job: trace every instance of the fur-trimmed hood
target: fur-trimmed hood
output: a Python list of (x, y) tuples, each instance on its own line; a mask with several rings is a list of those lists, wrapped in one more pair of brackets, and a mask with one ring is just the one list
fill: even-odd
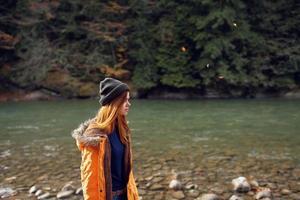
[(95, 130), (87, 131), (90, 133), (86, 134), (85, 133), (90, 124), (94, 122), (95, 118), (91, 118), (93, 119), (89, 119), (83, 122), (75, 129), (71, 132), (72, 137), (76, 140), (78, 146), (78, 148), (80, 143), (80, 145), (89, 146), (97, 146), (101, 137), (107, 137), (106, 135), (99, 130)]

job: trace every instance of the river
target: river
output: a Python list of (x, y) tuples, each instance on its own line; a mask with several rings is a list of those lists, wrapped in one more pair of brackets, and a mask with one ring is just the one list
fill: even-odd
[[(234, 100), (132, 100), (132, 105), (128, 117), (129, 125), (132, 131), (134, 166), (134, 170), (141, 196), (145, 199), (171, 199), (172, 193), (167, 187), (173, 175), (177, 174), (183, 185), (196, 185), (193, 195), (188, 189), (183, 190), (184, 199), (194, 199), (203, 193), (213, 192), (224, 198), (228, 198), (233, 194), (231, 180), (240, 176), (255, 180), (262, 186), (270, 188), (277, 199), (290, 199), (300, 194), (300, 101), (284, 99), (250, 99), (246, 100), (236, 99)], [(0, 187), (10, 187), (17, 192), (14, 198), (29, 199), (28, 190), (33, 184), (40, 187), (54, 195), (67, 183), (71, 181), (75, 188), (80, 187), (80, 154), (71, 135), (71, 131), (81, 122), (94, 116), (99, 108), (97, 100), (64, 100), (56, 101), (9, 102), (0, 104), (0, 123), (1, 127), (0, 142)], [(81, 199), (81, 195), (73, 195), (72, 199)], [(290, 190), (287, 195), (282, 190)]]

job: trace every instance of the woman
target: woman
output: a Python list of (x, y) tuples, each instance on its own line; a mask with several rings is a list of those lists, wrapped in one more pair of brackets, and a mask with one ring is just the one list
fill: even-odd
[(81, 167), (81, 178), (84, 200), (138, 200), (138, 193), (132, 170), (131, 143), (130, 131), (126, 120), (126, 116), (129, 110), (130, 105), (129, 100), (129, 87), (124, 83), (112, 78), (105, 78), (100, 84), (100, 103), (101, 107), (95, 118), (85, 121), (76, 129), (72, 132), (72, 137), (76, 139), (76, 143), (81, 153), (82, 158)]

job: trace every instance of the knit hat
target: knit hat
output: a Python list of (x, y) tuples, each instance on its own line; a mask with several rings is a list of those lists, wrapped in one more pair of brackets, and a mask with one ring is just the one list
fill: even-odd
[(129, 91), (129, 89), (128, 85), (116, 79), (112, 78), (106, 78), (100, 82), (100, 92), (99, 90), (100, 98), (99, 103), (103, 106), (109, 103), (114, 100), (114, 99), (120, 95), (125, 91)]

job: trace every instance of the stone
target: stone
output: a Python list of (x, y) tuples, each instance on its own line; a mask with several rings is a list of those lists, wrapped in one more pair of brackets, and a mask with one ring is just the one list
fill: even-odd
[(170, 189), (179, 190), (183, 187), (182, 186), (181, 182), (175, 179), (176, 180), (172, 180), (169, 184), (169, 187)]
[(281, 192), (281, 194), (286, 195), (291, 194), (291, 191), (287, 189), (282, 189)]
[(162, 177), (156, 177), (154, 178), (153, 178), (152, 182), (155, 183), (161, 182), (164, 178)]
[(0, 198), (4, 198), (2, 199), (7, 198), (13, 196), (17, 193), (16, 191), (11, 188), (7, 187), (4, 188), (0, 187)]
[(198, 200), (220, 200), (220, 198), (215, 194), (204, 194), (199, 198), (196, 199)]
[(276, 184), (272, 183), (267, 183), (267, 187), (273, 190), (275, 190), (277, 188)]
[(67, 183), (66, 183), (61, 190), (62, 191), (68, 191), (75, 190), (75, 188), (72, 184), (73, 182), (72, 181)]
[(255, 195), (255, 199), (272, 198), (271, 197), (271, 190), (267, 188), (265, 189), (264, 189), (260, 191)]
[(259, 187), (259, 185), (257, 181), (256, 180), (252, 180), (248, 183), (250, 183), (250, 186), (255, 187)]
[(185, 185), (185, 189), (189, 190), (194, 189), (198, 189), (198, 185), (194, 184), (190, 184), (186, 186)]
[(147, 181), (151, 181), (153, 178), (153, 176), (148, 176), (150, 177), (146, 177), (145, 180)]
[(78, 195), (83, 193), (82, 187), (80, 187), (77, 189), (76, 190), (75, 194)]
[(154, 184), (149, 188), (152, 190), (162, 190), (165, 188), (160, 184), (154, 183), (156, 184)]
[(300, 194), (291, 194), (290, 197), (291, 199), (296, 200), (300, 200)]
[(38, 177), (37, 180), (38, 181), (44, 181), (49, 179), (49, 176), (46, 174), (43, 175)]
[(56, 196), (58, 199), (65, 198), (66, 198), (72, 195), (74, 192), (75, 191), (72, 190), (68, 191), (62, 191), (58, 192)]
[(239, 192), (245, 193), (249, 191), (250, 191), (251, 187), (250, 189), (250, 185), (245, 177), (239, 177), (237, 178), (232, 180), (233, 187), (234, 191)]
[(150, 182), (148, 182), (146, 185), (147, 189), (148, 188), (153, 184)]
[(43, 187), (42, 189), (47, 191), (51, 191), (51, 187), (47, 186)]
[(151, 168), (155, 171), (156, 171), (162, 168), (162, 165), (161, 164), (157, 164), (155, 165)]
[(188, 191), (188, 196), (195, 198), (197, 198), (199, 196), (200, 192), (197, 190), (192, 189)]
[(229, 200), (242, 200), (244, 199), (240, 196), (236, 195), (232, 195)]
[(184, 193), (181, 191), (175, 191), (171, 193), (172, 197), (174, 197), (176, 199), (184, 199), (185, 197)]
[(300, 192), (300, 182), (292, 181), (289, 183), (289, 188), (294, 192)]
[(146, 195), (146, 191), (142, 189), (138, 189), (138, 191), (139, 195), (143, 195), (141, 196)]
[(5, 182), (6, 181), (10, 183), (12, 183), (18, 178), (16, 176), (12, 176), (12, 177), (5, 178)]
[(163, 192), (159, 192), (154, 196), (154, 200), (159, 200), (164, 199), (164, 193)]
[(35, 192), (35, 196), (38, 196), (42, 194), (43, 193), (41, 189), (40, 189)]
[(224, 190), (220, 187), (214, 187), (210, 188), (210, 191), (219, 195), (223, 194), (224, 192)]
[(46, 198), (50, 197), (50, 193), (48, 192), (45, 193), (37, 197), (38, 200), (43, 199), (48, 199)]
[(29, 193), (32, 194), (36, 192), (38, 188), (36, 187), (38, 186), (33, 185), (35, 186), (33, 186), (29, 189)]

